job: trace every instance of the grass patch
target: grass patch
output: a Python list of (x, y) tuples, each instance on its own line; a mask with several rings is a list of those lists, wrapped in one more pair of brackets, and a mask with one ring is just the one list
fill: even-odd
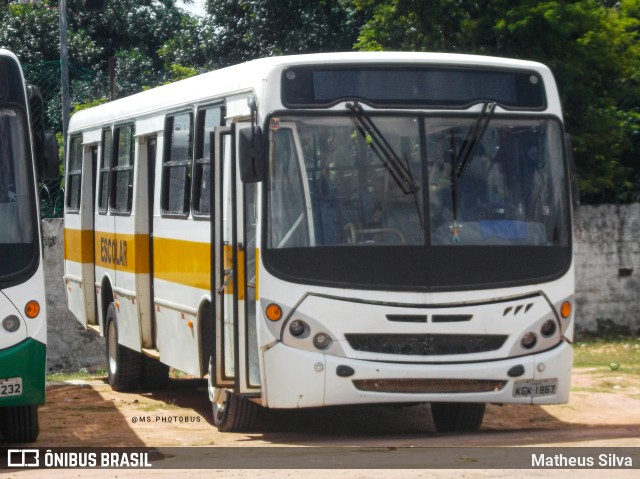
[(46, 380), (52, 382), (62, 382), (72, 380), (99, 380), (105, 378), (107, 374), (106, 370), (98, 370), (94, 372), (90, 372), (85, 369), (81, 369), (83, 370), (72, 372), (58, 372), (50, 373), (46, 375)]
[[(91, 372), (84, 368), (74, 372), (54, 372), (46, 375), (46, 380), (52, 382), (62, 382), (72, 380), (99, 380), (107, 378), (107, 369), (101, 369)], [(193, 376), (178, 370), (171, 368), (168, 376), (175, 379), (184, 378), (189, 378)]]
[(640, 374), (640, 339), (636, 338), (635, 338), (608, 341), (597, 340), (587, 341), (580, 341), (574, 344), (574, 367), (581, 368), (595, 368), (598, 372), (610, 374), (632, 374), (636, 375)]
[(178, 410), (183, 408), (177, 405), (172, 400), (165, 403), (163, 402), (153, 403), (149, 403), (141, 404), (136, 408), (142, 411), (149, 412), (163, 410), (161, 411), (168, 410)]

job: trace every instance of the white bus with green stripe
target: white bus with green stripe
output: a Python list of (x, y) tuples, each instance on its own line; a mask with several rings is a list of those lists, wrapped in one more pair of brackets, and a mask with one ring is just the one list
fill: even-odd
[[(44, 151), (45, 136), (42, 119), (42, 100), (35, 88), (26, 85), (19, 61), (13, 53), (0, 48), (0, 433), (7, 442), (35, 441), (39, 432), (37, 407), (45, 402), (46, 322), (45, 297), (37, 186), (38, 178), (46, 174), (46, 163)], [(57, 153), (55, 144), (48, 150), (52, 170), (56, 169)]]
[(486, 403), (549, 404), (567, 402), (572, 355), (574, 285), (571, 228), (570, 162), (558, 92), (550, 69), (536, 62), (465, 55), (378, 52), (320, 54), (260, 59), (204, 74), (77, 113), (70, 124), (65, 229), (65, 276), (69, 307), (84, 325), (107, 337), (110, 382), (118, 390), (162, 384), (170, 366), (207, 379), (215, 424), (222, 430), (248, 430), (263, 408), (292, 408), (381, 403), (406, 404), (429, 403), (437, 430), (472, 430), (481, 426)]

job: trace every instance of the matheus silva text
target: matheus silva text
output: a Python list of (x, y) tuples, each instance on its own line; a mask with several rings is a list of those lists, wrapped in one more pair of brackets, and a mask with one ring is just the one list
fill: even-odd
[(569, 456), (562, 454), (549, 455), (543, 454), (532, 454), (531, 459), (531, 467), (562, 467), (583, 468), (592, 467), (615, 468), (633, 468), (633, 458), (626, 456), (621, 456), (611, 453), (604, 453), (596, 456)]

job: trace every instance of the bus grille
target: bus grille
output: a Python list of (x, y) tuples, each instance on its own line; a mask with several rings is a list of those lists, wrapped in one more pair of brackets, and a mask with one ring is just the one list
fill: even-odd
[(358, 390), (370, 392), (399, 393), (430, 394), (482, 393), (485, 392), (495, 392), (503, 389), (508, 381), (492, 380), (454, 379), (420, 379), (403, 378), (399, 379), (373, 379), (353, 380), (353, 384)]
[(345, 337), (352, 349), (359, 351), (401, 355), (421, 355), (425, 356), (438, 355), (450, 355), (480, 353), (500, 349), (508, 337), (507, 335), (463, 335), (441, 334), (346, 334)]

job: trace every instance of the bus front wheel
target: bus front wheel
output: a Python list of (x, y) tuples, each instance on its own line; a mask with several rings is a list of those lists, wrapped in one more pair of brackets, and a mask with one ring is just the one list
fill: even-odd
[(252, 429), (256, 419), (259, 406), (248, 398), (239, 396), (231, 391), (226, 389), (217, 389), (212, 404), (213, 417), (214, 425), (222, 432), (246, 432)]
[(114, 391), (131, 391), (139, 388), (141, 379), (141, 354), (126, 347), (118, 343), (118, 330), (116, 310), (112, 302), (108, 307), (106, 317), (107, 329), (106, 345), (107, 349), (108, 371), (108, 377), (110, 385)]
[(434, 424), (438, 432), (462, 432), (479, 431), (483, 420), (485, 409), (485, 403), (431, 403), (431, 411)]
[(39, 427), (37, 405), (27, 405), (25, 406), (13, 406), (0, 409), (0, 430), (5, 440), (12, 443), (35, 442), (39, 434)]
[(257, 417), (260, 406), (249, 399), (245, 397), (239, 396), (231, 390), (214, 386), (213, 381), (214, 375), (213, 358), (210, 358), (209, 366), (208, 393), (212, 404), (213, 422), (220, 432), (243, 432), (250, 431), (253, 427)]

